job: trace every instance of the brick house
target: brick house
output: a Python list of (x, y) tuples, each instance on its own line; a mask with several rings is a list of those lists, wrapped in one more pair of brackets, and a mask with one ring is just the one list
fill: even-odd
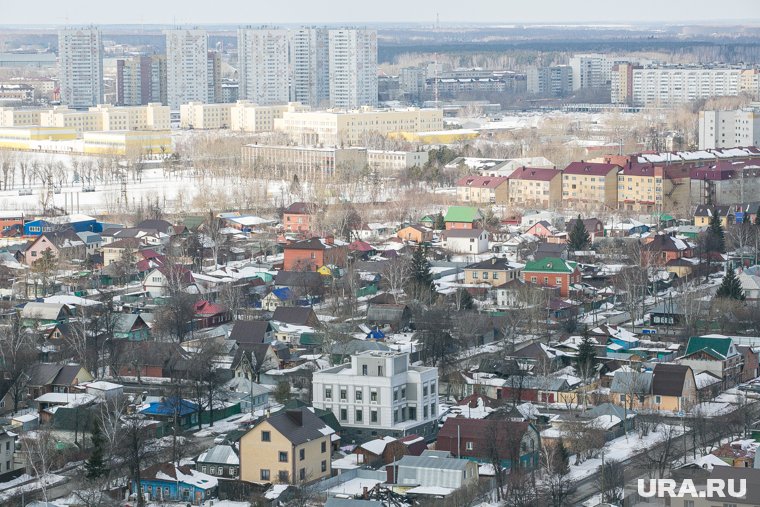
[(545, 207), (560, 205), (562, 198), (562, 171), (549, 168), (538, 168), (522, 167), (515, 170), (509, 177), (509, 205), (533, 205)]
[(503, 176), (499, 177), (483, 176), (467, 176), (459, 179), (456, 183), (457, 201), (482, 204), (506, 204), (508, 197), (508, 178)]
[(416, 225), (412, 224), (401, 229), (396, 234), (397, 237), (405, 241), (410, 241), (418, 244), (426, 242), (431, 242), (433, 239), (433, 233), (431, 229), (422, 225)]
[[(589, 235), (592, 242), (597, 238), (604, 237), (605, 234), (604, 225), (602, 221), (596, 218), (589, 218), (587, 219), (582, 219), (585, 228)], [(574, 229), (577, 219), (577, 218), (567, 221), (565, 229), (568, 234)]]
[(482, 227), (484, 217), (481, 211), (477, 207), (457, 206), (450, 206), (444, 218), (446, 230), (463, 229), (477, 229)]
[(397, 439), (390, 436), (379, 438), (365, 442), (354, 449), (353, 453), (357, 455), (357, 464), (366, 465), (375, 468), (379, 466), (394, 462), (406, 455), (411, 454), (407, 446)]
[(75, 233), (73, 229), (68, 229), (64, 231), (50, 232), (46, 232), (37, 237), (27, 248), (24, 254), (25, 263), (30, 266), (41, 259), (44, 251), (49, 250), (57, 259), (84, 259), (86, 254), (86, 247), (84, 241)]
[(572, 284), (580, 283), (581, 278), (581, 274), (575, 262), (565, 260), (560, 258), (547, 257), (536, 261), (529, 261), (523, 269), (522, 276), (523, 281), (546, 287), (558, 287), (561, 296), (565, 297), (569, 296)]
[(622, 169), (619, 165), (610, 163), (596, 163), (580, 161), (571, 163), (563, 170), (562, 185), (562, 196), (563, 202), (578, 202), (591, 204), (595, 206), (603, 205), (611, 209), (617, 208), (618, 183), (618, 172)]
[(283, 211), (283, 225), (286, 232), (292, 232), (299, 233), (308, 232), (311, 228), (311, 222), (312, 212), (315, 207), (313, 204), (304, 202), (294, 202)]
[(293, 242), (284, 247), (284, 261), (283, 270), (288, 271), (316, 271), (321, 267), (327, 265), (335, 265), (339, 267), (345, 266), (347, 253), (347, 247), (343, 242), (337, 241), (337, 243), (331, 235), (325, 238), (313, 238), (306, 240)]
[(495, 287), (519, 278), (521, 265), (512, 263), (508, 259), (494, 257), (486, 260), (468, 265), (464, 268), (465, 284), (488, 284)]

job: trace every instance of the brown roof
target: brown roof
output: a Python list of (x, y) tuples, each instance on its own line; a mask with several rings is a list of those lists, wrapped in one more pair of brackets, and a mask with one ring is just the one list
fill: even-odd
[(508, 181), (508, 177), (467, 176), (460, 179), (456, 182), (456, 186), (462, 186), (482, 188), (495, 188)]
[(688, 375), (693, 375), (689, 366), (677, 364), (661, 363), (657, 363), (653, 371), (652, 390), (652, 394), (666, 396), (681, 396), (683, 392), (684, 384)]
[(283, 213), (288, 214), (310, 214), (313, 208), (313, 204), (304, 202), (295, 202), (284, 209)]
[(579, 162), (571, 162), (564, 170), (564, 174), (585, 174), (590, 175), (605, 176), (614, 170), (621, 170), (620, 166), (616, 164), (606, 163), (594, 163), (581, 161)]
[(562, 171), (546, 168), (538, 168), (522, 167), (517, 169), (508, 177), (509, 179), (522, 180), (550, 181), (562, 173)]

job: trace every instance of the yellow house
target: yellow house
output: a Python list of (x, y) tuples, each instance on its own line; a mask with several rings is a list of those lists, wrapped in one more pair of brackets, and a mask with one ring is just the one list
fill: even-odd
[(581, 202), (596, 206), (603, 205), (611, 209), (617, 208), (618, 194), (618, 173), (622, 168), (616, 164), (606, 163), (594, 163), (580, 161), (569, 164), (563, 171), (562, 190), (562, 196), (563, 202)]
[(695, 379), (692, 369), (687, 365), (667, 363), (657, 363), (652, 371), (635, 371), (629, 368), (617, 370), (610, 387), (611, 401), (632, 410), (644, 409), (676, 412), (688, 410), (697, 402), (697, 392)]
[(699, 204), (694, 213), (694, 225), (698, 227), (705, 226), (709, 226), (712, 217), (714, 213), (718, 214), (722, 227), (727, 228), (730, 221), (734, 216), (731, 212), (731, 206), (711, 206), (703, 204)]
[(331, 476), (331, 437), (336, 432), (306, 407), (283, 410), (262, 420), (240, 439), (240, 480), (259, 483), (301, 484), (313, 482)]
[(494, 257), (489, 259), (469, 265), (464, 268), (465, 280), (465, 284), (487, 284), (496, 287), (520, 278), (521, 269), (522, 265), (512, 264), (505, 258), (500, 258)]

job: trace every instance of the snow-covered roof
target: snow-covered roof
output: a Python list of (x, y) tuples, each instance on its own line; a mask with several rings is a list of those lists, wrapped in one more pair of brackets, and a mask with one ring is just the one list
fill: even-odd
[(381, 455), (388, 444), (396, 440), (394, 437), (386, 436), (381, 438), (375, 439), (364, 443), (359, 447), (377, 456)]

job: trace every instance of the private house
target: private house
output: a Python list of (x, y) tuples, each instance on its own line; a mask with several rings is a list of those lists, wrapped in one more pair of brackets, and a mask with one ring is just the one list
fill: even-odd
[(631, 410), (647, 407), (652, 391), (652, 385), (653, 375), (651, 371), (638, 371), (627, 367), (616, 370), (612, 381), (610, 385), (610, 401)]
[(146, 230), (154, 230), (169, 237), (174, 236), (178, 233), (176, 226), (165, 220), (161, 219), (146, 219), (135, 225), (135, 229)]
[(311, 222), (312, 212), (317, 208), (314, 204), (302, 202), (294, 202), (284, 209), (283, 214), (283, 224), (285, 232), (296, 233), (304, 233), (310, 231), (311, 227)]
[(109, 366), (113, 375), (131, 377), (173, 378), (176, 373), (178, 362), (187, 358), (187, 353), (177, 343), (171, 342), (113, 340), (113, 350)]
[(572, 285), (580, 282), (581, 278), (581, 274), (575, 262), (569, 261), (559, 258), (546, 257), (542, 259), (528, 262), (525, 265), (522, 272), (522, 278), (524, 282), (528, 282), (545, 287), (557, 287), (562, 297), (568, 297), (573, 289)]
[(395, 235), (402, 240), (419, 244), (432, 242), (433, 238), (433, 230), (423, 225), (416, 225), (412, 224), (402, 228)]
[(540, 438), (538, 430), (531, 423), (511, 421), (504, 419), (480, 419), (460, 417), (448, 417), (437, 435), (436, 450), (446, 451), (460, 458), (466, 458), (481, 462), (488, 462), (495, 446), (505, 470), (515, 466), (529, 470), (536, 469), (539, 463), (540, 449)]
[(73, 315), (71, 310), (66, 304), (29, 302), (24, 307), (21, 311), (21, 324), (25, 327), (48, 327), (67, 322)]
[(163, 265), (148, 271), (142, 282), (142, 289), (153, 297), (160, 297), (167, 296), (171, 287), (181, 287), (186, 289), (195, 283), (192, 272), (183, 266), (177, 265)]
[(696, 383), (692, 369), (687, 365), (682, 364), (656, 363), (652, 374), (652, 393), (648, 405), (654, 409), (674, 412), (687, 411), (698, 402)]
[(314, 407), (331, 411), (337, 418), (343, 429), (342, 436), (351, 435), (359, 439), (386, 435), (398, 437), (411, 432), (427, 436), (435, 433), (438, 413), (437, 367), (411, 366), (408, 353), (389, 351), (369, 350), (351, 356), (351, 362), (314, 372), (312, 381), (313, 403)]
[(562, 200), (562, 171), (548, 168), (519, 167), (509, 177), (509, 204), (513, 206), (539, 206), (543, 208), (558, 206)]
[(562, 201), (581, 203), (594, 207), (605, 206), (609, 209), (617, 209), (618, 183), (618, 172), (623, 168), (616, 164), (606, 163), (597, 163), (580, 161), (571, 163), (564, 169), (562, 179)]
[(727, 205), (721, 206), (712, 206), (704, 204), (698, 204), (694, 214), (694, 225), (699, 227), (702, 226), (709, 226), (713, 214), (717, 214), (720, 219), (720, 223), (724, 229), (728, 227), (729, 223), (733, 223), (734, 216), (732, 212), (732, 207)]
[(559, 234), (560, 231), (548, 222), (543, 220), (537, 222), (531, 226), (527, 229), (526, 233), (534, 236), (538, 238), (549, 238)]
[(745, 300), (750, 301), (756, 301), (760, 300), (760, 276), (757, 269), (754, 267), (747, 269), (742, 269), (737, 272), (737, 276), (742, 287), (745, 296)]
[(143, 318), (140, 314), (119, 314), (116, 318), (113, 327), (114, 338), (135, 341), (147, 340), (150, 336), (150, 328)]
[(482, 227), (484, 218), (482, 213), (477, 207), (457, 206), (451, 206), (448, 209), (444, 219), (446, 226), (446, 230), (465, 229), (478, 229)]
[(240, 480), (257, 483), (300, 484), (313, 482), (331, 476), (331, 439), (335, 432), (306, 406), (294, 409), (286, 409), (259, 420), (239, 441), (240, 457)]
[(387, 304), (369, 303), (367, 311), (367, 322), (369, 326), (383, 328), (388, 327), (394, 332), (398, 332), (408, 327), (412, 319), (412, 313), (410, 308), (404, 304)]
[(477, 228), (471, 229), (453, 229), (447, 230), (442, 233), (442, 244), (443, 248), (455, 253), (466, 254), (480, 254), (488, 251), (488, 235), (487, 231)]
[(411, 453), (408, 447), (398, 439), (388, 436), (365, 442), (354, 449), (353, 454), (357, 454), (356, 463), (374, 468), (394, 462), (400, 458)]
[(239, 477), (240, 459), (235, 448), (231, 445), (216, 445), (199, 455), (196, 461), (195, 469), (203, 473), (210, 475), (219, 479), (224, 479), (237, 480)]
[(468, 265), (464, 268), (465, 284), (487, 284), (493, 287), (499, 286), (520, 278), (522, 265), (510, 262), (507, 258), (494, 257), (490, 259)]
[(425, 450), (420, 456), (405, 455), (395, 463), (387, 466), (388, 478), (388, 483), (396, 483), (392, 490), (412, 496), (422, 496), (445, 497), (459, 489), (477, 484), (478, 478), (478, 465), (473, 460), (453, 458), (449, 452)]
[(33, 399), (48, 393), (70, 393), (73, 389), (80, 384), (92, 381), (93, 377), (83, 366), (74, 363), (63, 365), (47, 363), (36, 363), (30, 367), (27, 373), (27, 378), (26, 387), (28, 396)]
[(130, 254), (133, 256), (132, 263), (136, 262), (139, 258), (137, 252), (142, 246), (142, 244), (138, 238), (126, 238), (111, 242), (102, 248), (103, 256), (103, 265), (107, 266), (113, 263), (128, 259)]
[(19, 465), (14, 458), (16, 450), (16, 441), (17, 435), (4, 429), (0, 428), (0, 482), (7, 482), (18, 477), (24, 473), (24, 467)]
[(198, 419), (200, 412), (198, 405), (188, 400), (176, 397), (162, 398), (158, 400), (149, 402), (145, 404), (140, 408), (139, 412), (147, 417), (147, 418), (173, 424), (176, 416), (177, 426), (183, 430), (186, 430), (198, 424)]
[(347, 248), (346, 244), (340, 241), (336, 241), (331, 235), (325, 238), (313, 238), (306, 240), (294, 242), (284, 246), (284, 256), (283, 271), (317, 271), (320, 267), (328, 265), (333, 266), (344, 267), (346, 262), (347, 252)]
[[(592, 243), (598, 238), (604, 237), (605, 235), (604, 223), (600, 220), (596, 218), (588, 218), (586, 219), (582, 219), (584, 226), (590, 237)], [(565, 231), (569, 234), (574, 228), (577, 221), (577, 218), (569, 220), (566, 224)]]
[(242, 343), (237, 348), (231, 364), (231, 370), (235, 373), (235, 377), (242, 378), (258, 382), (260, 374), (272, 369), (277, 369), (280, 365), (280, 361), (275, 350), (270, 343)]
[(659, 234), (654, 236), (643, 245), (641, 253), (641, 259), (642, 267), (649, 265), (662, 266), (668, 271), (680, 276), (690, 273), (698, 264), (698, 259), (692, 259), (693, 255), (693, 248), (691, 244), (684, 240), (665, 234)]
[(293, 295), (291, 290), (287, 287), (274, 289), (261, 300), (261, 308), (266, 311), (273, 312), (279, 307), (293, 304)]
[[(142, 492), (150, 502), (181, 502), (196, 505), (200, 505), (207, 501), (216, 497), (218, 486), (218, 480), (214, 477), (193, 469), (188, 466), (177, 466), (172, 463), (159, 463), (148, 468), (140, 473)], [(131, 492), (135, 494), (137, 485), (135, 480), (131, 482)]]
[(239, 345), (253, 343), (265, 343), (273, 341), (274, 337), (274, 332), (270, 322), (261, 320), (237, 320), (234, 324), (230, 333), (229, 339), (234, 341)]
[(506, 204), (508, 197), (508, 178), (503, 176), (492, 177), (490, 176), (467, 176), (459, 179), (456, 183), (456, 188), (457, 200), (461, 202), (484, 204)]
[(73, 229), (67, 229), (62, 231), (46, 232), (35, 238), (33, 242), (29, 245), (24, 253), (24, 263), (31, 266), (42, 258), (45, 251), (50, 251), (53, 257), (59, 260), (69, 260), (78, 259), (83, 260), (86, 255), (86, 245)]
[(742, 361), (741, 382), (747, 382), (756, 378), (760, 373), (760, 351), (755, 346), (747, 345), (737, 345), (738, 350), (742, 356)]
[(311, 306), (306, 307), (302, 307), (280, 307), (276, 308), (272, 316), (272, 320), (282, 323), (298, 326), (307, 326), (312, 328), (316, 328), (321, 324), (316, 314)]
[(690, 337), (684, 355), (677, 359), (677, 363), (688, 366), (696, 373), (707, 371), (717, 376), (723, 380), (723, 390), (734, 386), (740, 382), (742, 369), (742, 356), (730, 337), (719, 335), (705, 335), (707, 336)]
[(197, 301), (193, 304), (194, 324), (197, 328), (203, 328), (214, 327), (223, 324), (232, 320), (231, 312), (224, 306), (201, 299)]

